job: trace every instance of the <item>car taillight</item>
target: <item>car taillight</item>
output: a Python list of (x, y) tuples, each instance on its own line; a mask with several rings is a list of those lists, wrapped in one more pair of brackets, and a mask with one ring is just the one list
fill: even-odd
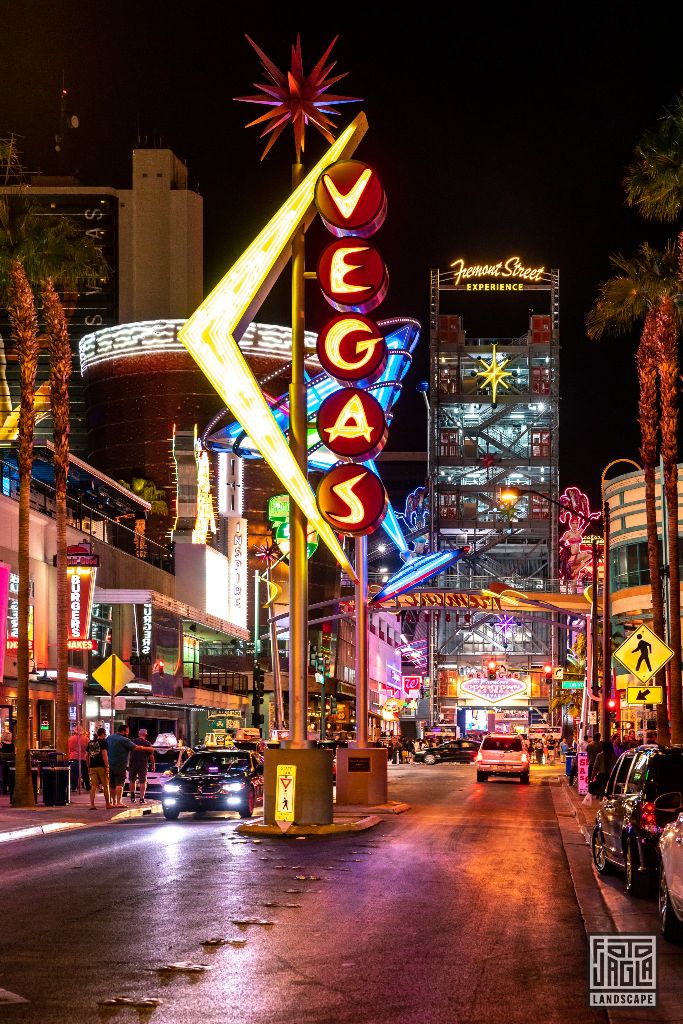
[(521, 762), (524, 763), (528, 763), (528, 755), (526, 752), (522, 752), (521, 757)]
[(640, 812), (640, 824), (643, 831), (654, 833), (658, 832), (654, 802), (647, 802), (642, 804)]
[(476, 761), (482, 761), (483, 759), (483, 755), (481, 751), (481, 750), (477, 753), (476, 757)]

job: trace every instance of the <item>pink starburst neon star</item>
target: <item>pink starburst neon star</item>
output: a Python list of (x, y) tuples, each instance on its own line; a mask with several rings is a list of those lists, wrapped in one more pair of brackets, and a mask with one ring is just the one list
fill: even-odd
[(261, 161), (290, 122), (293, 128), (296, 160), (300, 162), (305, 142), (305, 128), (310, 123), (330, 142), (334, 141), (332, 116), (337, 116), (340, 112), (333, 108), (338, 105), (353, 102), (360, 102), (358, 98), (332, 94), (326, 91), (333, 85), (345, 77), (347, 73), (330, 77), (337, 61), (326, 64), (338, 37), (335, 37), (309, 75), (304, 75), (300, 36), (297, 35), (296, 44), (292, 47), (291, 68), (287, 73), (280, 71), (250, 37), (246, 38), (259, 57), (268, 82), (253, 84), (261, 93), (234, 98), (242, 102), (250, 102), (272, 107), (268, 112), (248, 123), (246, 127), (265, 124), (260, 138), (271, 135), (262, 155)]

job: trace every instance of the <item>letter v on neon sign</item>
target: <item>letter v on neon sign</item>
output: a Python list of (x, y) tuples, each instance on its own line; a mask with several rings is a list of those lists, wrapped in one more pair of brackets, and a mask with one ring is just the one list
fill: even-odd
[(343, 569), (355, 580), (356, 575), (332, 529), (319, 513), (314, 495), (295, 459), (238, 345), (238, 341), (255, 315), (290, 256), (289, 247), (294, 233), (303, 225), (306, 230), (314, 215), (311, 211), (316, 181), (328, 166), (352, 155), (367, 130), (367, 120), (361, 112), (343, 132), (179, 331), (178, 336), (293, 499), (317, 531)]
[(332, 179), (329, 175), (323, 174), (323, 183), (331, 199), (344, 219), (348, 220), (353, 214), (369, 182), (373, 172), (370, 168), (366, 168), (346, 194), (341, 193)]

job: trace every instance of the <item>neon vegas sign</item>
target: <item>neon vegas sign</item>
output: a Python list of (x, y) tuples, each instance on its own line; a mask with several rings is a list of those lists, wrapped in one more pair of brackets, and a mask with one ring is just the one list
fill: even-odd
[[(511, 256), (507, 260), (492, 264), (471, 265), (467, 266), (461, 257), (450, 264), (454, 274), (453, 287), (463, 286), (466, 290), (481, 291), (523, 291), (525, 286), (524, 282), (541, 282), (545, 270), (544, 266), (532, 268), (523, 266), (518, 256)], [(470, 278), (493, 278), (502, 280), (491, 282), (470, 282)]]

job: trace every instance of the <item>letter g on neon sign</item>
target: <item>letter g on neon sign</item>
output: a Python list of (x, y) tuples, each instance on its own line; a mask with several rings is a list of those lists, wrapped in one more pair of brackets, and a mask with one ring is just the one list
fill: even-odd
[(380, 378), (385, 368), (388, 356), (388, 352), (385, 340), (378, 326), (368, 318), (357, 314), (338, 316), (329, 321), (320, 333), (317, 340), (317, 354), (322, 367), (331, 376), (344, 384), (353, 383), (364, 387)]

